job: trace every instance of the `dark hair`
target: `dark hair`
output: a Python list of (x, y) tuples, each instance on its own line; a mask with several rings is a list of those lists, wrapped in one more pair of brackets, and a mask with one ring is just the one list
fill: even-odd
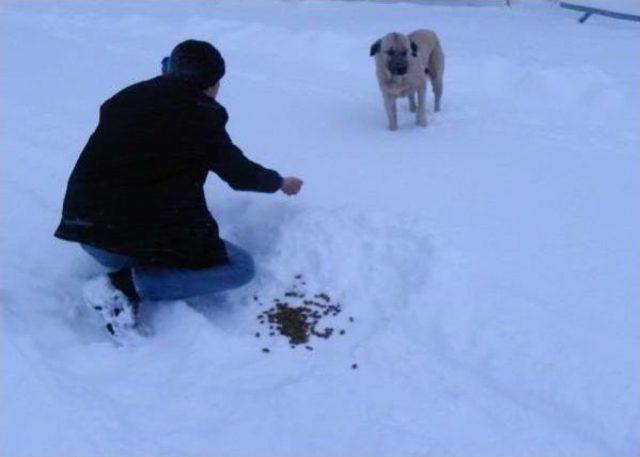
[(168, 65), (166, 65), (166, 75), (187, 81), (195, 85), (200, 89), (205, 89), (215, 85), (223, 76), (225, 72), (225, 63), (219, 51), (211, 44), (205, 41), (187, 40), (177, 45), (170, 54)]

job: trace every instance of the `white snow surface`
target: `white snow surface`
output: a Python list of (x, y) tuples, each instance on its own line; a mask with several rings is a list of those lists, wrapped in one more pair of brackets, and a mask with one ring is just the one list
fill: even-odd
[[(640, 456), (640, 129), (640, 26), (597, 16), (579, 25), (575, 13), (547, 3), (481, 7), (353, 2), (259, 2), (123, 2), (0, 3), (0, 195), (1, 407), (0, 456)], [(230, 134), (249, 157), (286, 175), (300, 175), (306, 183), (299, 197), (233, 192), (213, 174), (207, 182), (207, 200), (224, 236), (254, 253), (258, 275), (253, 283), (223, 296), (145, 305), (143, 315), (156, 334), (128, 348), (115, 347), (81, 305), (81, 284), (104, 270), (76, 246), (53, 238), (68, 175), (97, 120), (98, 106), (119, 89), (158, 74), (160, 61), (178, 41), (191, 37), (215, 42), (228, 63), (219, 98), (230, 112)], [(428, 128), (415, 126), (405, 100), (399, 104), (400, 130), (389, 133), (368, 47), (384, 33), (427, 27), (439, 33), (447, 59), (442, 112), (435, 114), (429, 92)], [(286, 341), (257, 339), (255, 294), (267, 301), (282, 294), (299, 272), (307, 278), (309, 290), (324, 291), (344, 304), (339, 323), (348, 333), (313, 343), (314, 351), (290, 349)]]

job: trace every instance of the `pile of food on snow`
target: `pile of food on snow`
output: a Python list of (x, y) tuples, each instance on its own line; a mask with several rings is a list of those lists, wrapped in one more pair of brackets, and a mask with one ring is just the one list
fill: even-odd
[[(327, 293), (323, 292), (312, 294), (306, 292), (306, 283), (302, 275), (298, 274), (294, 278), (294, 284), (282, 297), (273, 299), (270, 307), (257, 315), (258, 322), (269, 329), (265, 336), (259, 331), (255, 333), (255, 338), (283, 336), (287, 338), (291, 348), (302, 345), (311, 352), (313, 348), (309, 341), (314, 337), (321, 339), (328, 339), (336, 334), (345, 335), (346, 329), (322, 325), (325, 318), (339, 316), (343, 309), (341, 304), (333, 301)], [(254, 301), (260, 306), (265, 306), (258, 296), (253, 296)], [(269, 348), (263, 346), (262, 351), (266, 353), (270, 352)], [(353, 324), (354, 318), (349, 316), (348, 321)], [(353, 364), (351, 368), (356, 369), (358, 364)]]

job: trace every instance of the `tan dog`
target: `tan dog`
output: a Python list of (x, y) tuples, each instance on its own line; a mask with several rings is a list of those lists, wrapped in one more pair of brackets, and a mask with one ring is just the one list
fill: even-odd
[[(439, 111), (443, 87), (444, 56), (438, 39), (435, 33), (429, 30), (417, 30), (406, 36), (399, 33), (390, 33), (378, 40), (371, 46), (370, 55), (375, 57), (377, 79), (383, 95), (385, 109), (388, 115), (390, 131), (397, 130), (397, 118), (396, 99), (400, 97), (408, 97), (411, 112), (416, 112), (416, 124), (423, 126), (427, 125), (425, 100), (426, 96), (426, 80), (428, 75), (431, 82), (435, 98), (435, 111)], [(417, 92), (417, 107), (415, 98)]]

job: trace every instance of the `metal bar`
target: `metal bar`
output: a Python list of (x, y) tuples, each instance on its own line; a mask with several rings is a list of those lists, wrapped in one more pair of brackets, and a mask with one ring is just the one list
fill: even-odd
[(593, 13), (591, 12), (586, 12), (583, 16), (582, 15), (578, 21), (581, 23), (584, 23)]
[(580, 22), (584, 22), (592, 14), (597, 14), (618, 19), (629, 20), (633, 21), (640, 22), (640, 16), (636, 15), (615, 12), (602, 9), (579, 5), (561, 1), (560, 6), (567, 9), (584, 12), (590, 14), (585, 14), (580, 20)]

